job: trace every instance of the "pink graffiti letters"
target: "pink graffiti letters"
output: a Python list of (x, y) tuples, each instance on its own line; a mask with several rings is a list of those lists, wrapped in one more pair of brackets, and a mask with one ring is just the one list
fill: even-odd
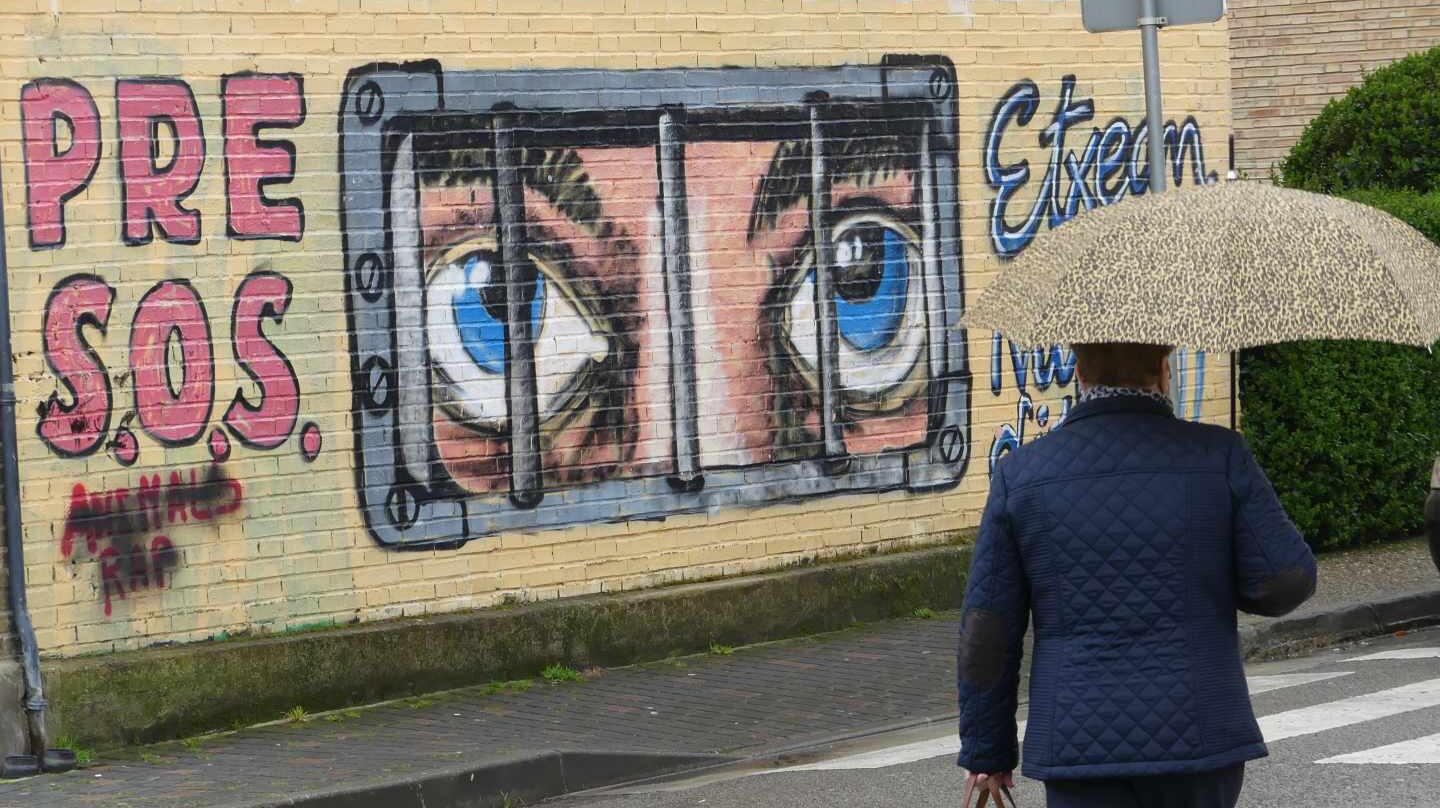
[[(199, 438), (209, 420), (214, 398), (213, 358), (208, 317), (199, 296), (186, 280), (168, 280), (155, 285), (141, 300), (131, 329), (130, 358), (133, 375), (135, 402), (140, 424), (147, 434), (166, 445), (188, 445)], [(172, 340), (178, 340), (181, 352), (182, 377), (178, 383), (172, 377), (167, 355)]]
[(42, 327), (43, 351), (47, 361), (73, 402), (66, 405), (55, 392), (40, 406), (37, 430), (40, 437), (56, 453), (66, 456), (87, 456), (99, 447), (109, 427), (111, 395), (110, 379), (103, 363), (86, 340), (82, 330), (86, 325), (95, 327), (103, 335), (106, 331), (115, 294), (113, 288), (94, 275), (75, 275), (63, 280), (54, 288), (47, 304)]
[[(165, 280), (154, 285), (139, 302), (130, 330), (129, 369), (134, 391), (135, 415), (144, 433), (165, 446), (184, 446), (200, 440), (210, 422), (216, 397), (213, 343), (207, 310), (198, 292), (185, 280)], [(94, 452), (105, 440), (116, 401), (109, 374), (82, 329), (89, 324), (105, 335), (116, 290), (94, 275), (76, 275), (61, 281), (51, 294), (44, 316), (44, 356), (71, 402), (64, 403), (58, 390), (40, 407), (38, 433), (47, 446), (62, 456), (82, 456)], [(221, 421), (247, 447), (271, 450), (283, 444), (293, 432), (301, 409), (298, 378), (286, 355), (264, 333), (262, 320), (281, 323), (290, 303), (292, 285), (286, 277), (269, 270), (256, 270), (243, 280), (236, 292), (232, 309), (231, 351), (259, 393), (252, 399), (238, 386)], [(133, 463), (138, 449), (131, 435), (117, 458), (123, 464)], [(178, 379), (172, 369), (170, 354), (179, 353)]]
[[(40, 79), (26, 84), (21, 93), (21, 110), (30, 246), (35, 249), (59, 246), (65, 242), (64, 204), (87, 187), (99, 165), (101, 145), (99, 112), (91, 95), (81, 85), (66, 79)], [(66, 127), (69, 143), (62, 148), (61, 123)]]
[[(128, 245), (146, 244), (156, 237), (173, 244), (197, 244), (202, 234), (202, 213), (185, 205), (199, 183), (206, 159), (205, 133), (195, 96), (186, 82), (171, 78), (134, 78), (115, 81), (116, 145), (121, 202), (121, 240)], [(129, 333), (129, 367), (139, 431), (166, 446), (189, 446), (204, 436), (216, 403), (214, 349), (207, 309), (199, 292), (184, 279), (157, 282), (139, 302)], [(305, 209), (298, 198), (268, 199), (267, 188), (293, 180), (297, 153), (291, 141), (261, 137), (266, 128), (294, 129), (304, 123), (306, 110), (301, 76), (247, 72), (222, 76), (220, 93), (227, 233), (233, 239), (302, 240)], [(45, 356), (61, 387), (40, 409), (39, 436), (53, 451), (66, 456), (88, 456), (102, 445), (110, 426), (115, 399), (107, 369), (90, 343), (85, 325), (105, 336), (116, 291), (99, 276), (78, 274), (62, 281), (53, 292), (44, 314)], [(59, 247), (65, 243), (65, 205), (91, 183), (102, 154), (102, 120), (90, 91), (67, 79), (37, 79), (24, 86), (21, 97), (29, 231), (32, 248)], [(299, 383), (291, 363), (263, 330), (262, 319), (280, 324), (290, 304), (291, 282), (279, 273), (263, 269), (248, 276), (235, 293), (231, 327), (232, 352), (252, 387), (236, 389), (221, 419), (224, 427), (245, 446), (270, 450), (286, 442), (299, 416)], [(123, 466), (135, 462), (139, 448), (133, 432), (115, 436), (116, 458)], [(229, 456), (212, 438), (212, 457)], [(169, 359), (178, 347), (178, 374)]]
[[(129, 78), (115, 81), (117, 154), (119, 163), (121, 241), (129, 246), (150, 243), (157, 230), (161, 240), (177, 244), (197, 244), (201, 238), (202, 214), (184, 204), (200, 183), (206, 156), (205, 131), (194, 94), (186, 81), (173, 78)], [(300, 241), (304, 227), (303, 206), (298, 198), (271, 200), (264, 195), (269, 186), (291, 182), (295, 169), (295, 146), (288, 140), (260, 138), (262, 128), (296, 128), (306, 120), (302, 78), (295, 74), (267, 74), (248, 72), (221, 77), (221, 97), (227, 233), (231, 238)], [(27, 194), (27, 219), (30, 244), (33, 249), (61, 247), (66, 242), (65, 204), (88, 188), (99, 166), (102, 150), (102, 120), (91, 92), (69, 79), (40, 78), (25, 85), (21, 93), (22, 138)]]
[(253, 406), (239, 389), (223, 418), (224, 423), (245, 445), (270, 450), (284, 443), (294, 429), (299, 412), (299, 390), (297, 376), (287, 357), (262, 333), (262, 320), (267, 319), (280, 323), (290, 303), (292, 287), (288, 278), (273, 272), (261, 270), (254, 272), (243, 281), (236, 293), (232, 318), (232, 344), (238, 364), (260, 386), (261, 402)]
[(214, 522), (241, 509), (245, 493), (240, 481), (225, 476), (219, 465), (212, 465), (202, 474), (199, 468), (141, 475), (135, 488), (120, 487), (90, 492), (81, 481), (73, 484), (69, 508), (60, 541), (61, 558), (75, 562), (88, 558), (98, 561), (105, 615), (112, 615), (112, 595), (125, 599), (127, 586), (131, 593), (147, 588), (165, 588), (167, 574), (178, 566), (180, 555), (169, 535), (148, 535), (163, 530), (171, 533), (178, 526)]
[(221, 83), (222, 115), (224, 129), (228, 234), (233, 238), (244, 239), (270, 238), (299, 241), (304, 229), (302, 202), (296, 197), (271, 201), (264, 192), (267, 185), (288, 182), (293, 178), (296, 162), (295, 147), (287, 140), (260, 140), (259, 131), (262, 127), (294, 128), (303, 123), (306, 114), (302, 78), (297, 74), (268, 74), (245, 73), (226, 76)]
[[(181, 81), (160, 79), (132, 80), (123, 79), (116, 82), (116, 95), (124, 242), (133, 245), (146, 244), (152, 239), (152, 225), (158, 227), (165, 241), (182, 244), (195, 244), (200, 240), (200, 213), (181, 204), (198, 186), (205, 159), (203, 128), (194, 97), (188, 85)], [(169, 149), (162, 149), (161, 128), (168, 132)], [(163, 166), (157, 163), (164, 153), (171, 155)]]

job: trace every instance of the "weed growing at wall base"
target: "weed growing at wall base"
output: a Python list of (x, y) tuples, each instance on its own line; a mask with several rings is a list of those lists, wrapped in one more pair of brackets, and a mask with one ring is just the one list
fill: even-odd
[(79, 745), (72, 739), (67, 736), (62, 736), (54, 741), (55, 748), (62, 749), (69, 749), (75, 753), (77, 766), (83, 768), (91, 764), (95, 760), (94, 752), (90, 748)]
[(533, 681), (528, 679), (520, 680), (494, 681), (485, 685), (483, 691), (485, 695), (514, 694), (524, 693), (533, 686)]
[(542, 678), (552, 683), (560, 683), (581, 681), (582, 677), (581, 673), (576, 669), (560, 664), (552, 664), (544, 669), (541, 674)]

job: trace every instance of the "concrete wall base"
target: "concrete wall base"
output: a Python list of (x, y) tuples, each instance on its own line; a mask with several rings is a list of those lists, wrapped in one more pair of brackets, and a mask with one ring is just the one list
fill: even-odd
[(609, 595), (576, 598), (438, 617), (367, 624), (295, 635), (206, 643), (128, 653), (44, 661), (51, 733), (87, 746), (159, 741), (275, 719), (297, 704), (312, 712), (499, 680), (536, 676), (548, 664), (615, 666), (704, 651), (713, 643), (738, 645), (842, 629), (860, 622), (912, 614), (917, 608), (950, 609), (960, 605), (970, 561), (969, 545), (946, 546), (794, 568), (780, 572)]

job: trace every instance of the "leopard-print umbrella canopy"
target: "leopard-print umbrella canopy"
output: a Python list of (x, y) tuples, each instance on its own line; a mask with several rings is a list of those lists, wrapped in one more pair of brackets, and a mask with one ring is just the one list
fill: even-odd
[(1375, 208), (1342, 199), (1251, 182), (1232, 182), (1131, 199), (1084, 214), (1054, 231), (1040, 235), (1023, 254), (1008, 264), (964, 315), (961, 327), (997, 330), (1019, 345), (1124, 341), (1223, 351), (1270, 343), (1317, 339), (1361, 339), (1431, 347), (1440, 337), (1440, 248), (1412, 227)]

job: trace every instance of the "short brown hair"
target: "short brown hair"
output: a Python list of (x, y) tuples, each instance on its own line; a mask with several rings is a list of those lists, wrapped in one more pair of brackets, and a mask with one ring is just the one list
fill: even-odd
[(1170, 347), (1137, 343), (1092, 343), (1072, 345), (1084, 383), (1094, 386), (1137, 388), (1157, 387), (1161, 380), (1163, 360), (1174, 350)]

